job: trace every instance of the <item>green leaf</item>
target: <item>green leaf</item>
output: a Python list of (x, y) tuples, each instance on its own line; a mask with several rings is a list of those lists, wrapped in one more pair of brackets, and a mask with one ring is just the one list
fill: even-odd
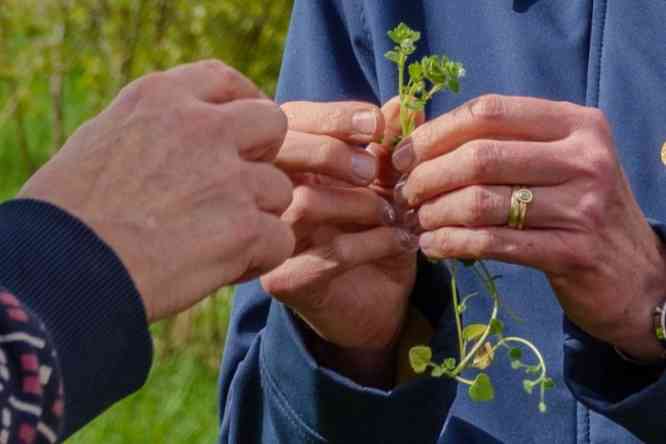
[(397, 64), (401, 64), (401, 54), (398, 52), (394, 50), (389, 51), (385, 53), (385, 58)]
[(468, 388), (468, 393), (471, 399), (475, 401), (480, 402), (490, 401), (494, 399), (494, 388), (491, 381), (489, 376), (485, 373), (479, 373), (476, 377), (472, 385)]
[(548, 390), (549, 389), (553, 389), (555, 386), (554, 380), (551, 378), (545, 378), (543, 382), (542, 382), (544, 389)]
[(484, 324), (470, 324), (463, 329), (462, 335), (464, 340), (469, 341), (473, 340), (483, 335), (488, 326)]
[(411, 111), (413, 111), (417, 112), (423, 110), (425, 106), (425, 101), (417, 99), (412, 99), (410, 100), (406, 100), (403, 104), (405, 107)]
[(522, 364), (519, 360), (513, 360), (515, 361), (511, 361), (511, 365), (512, 369), (516, 370), (520, 369), (523, 365)]
[(448, 358), (444, 360), (443, 366), (448, 370), (454, 370), (456, 366), (457, 363), (455, 358)]
[(411, 80), (416, 81), (418, 81), (423, 78), (423, 70), (421, 64), (417, 63), (413, 63), (409, 65), (409, 73)]
[(459, 93), (460, 91), (460, 83), (458, 79), (450, 79), (448, 83), (448, 87), (451, 91), (455, 93)]
[(416, 373), (423, 373), (426, 369), (432, 358), (432, 351), (430, 347), (424, 346), (415, 346), (410, 349), (409, 354), (410, 363), (412, 367)]
[(413, 30), (410, 27), (404, 23), (400, 23), (397, 27), (389, 31), (388, 34), (389, 38), (394, 42), (399, 45), (412, 44), (412, 45), (419, 41), (421, 37), (421, 33)]
[(526, 392), (531, 395), (533, 392), (534, 387), (535, 385), (534, 381), (530, 380), (524, 380), (523, 383), (523, 387)]
[(521, 349), (517, 348), (511, 348), (509, 351), (509, 357), (511, 361), (518, 361), (522, 359), (523, 354)]
[(498, 319), (492, 319), (490, 325), (490, 335), (499, 335), (503, 333), (504, 325), (502, 321)]

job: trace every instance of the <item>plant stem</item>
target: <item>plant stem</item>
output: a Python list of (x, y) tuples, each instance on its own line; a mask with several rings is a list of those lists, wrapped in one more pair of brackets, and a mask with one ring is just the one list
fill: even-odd
[(511, 342), (518, 343), (530, 349), (537, 359), (539, 364), (538, 364), (541, 369), (541, 373), (539, 377), (536, 381), (540, 381), (544, 379), (547, 372), (545, 361), (542, 355), (536, 347), (529, 341), (519, 337), (505, 337), (500, 340), (493, 348), (493, 352), (494, 351), (501, 346)]
[(464, 378), (460, 376), (455, 376), (455, 380), (461, 383), (463, 383), (467, 385), (473, 385), (474, 381)]
[(461, 314), (459, 310), (459, 306), (456, 275), (457, 266), (454, 261), (453, 264), (450, 268), (451, 272), (451, 277), (450, 284), (451, 286), (452, 300), (454, 311), (456, 326), (458, 340), (459, 352), (459, 361), (462, 361), (465, 355), (465, 348), (463, 343), (462, 326)]

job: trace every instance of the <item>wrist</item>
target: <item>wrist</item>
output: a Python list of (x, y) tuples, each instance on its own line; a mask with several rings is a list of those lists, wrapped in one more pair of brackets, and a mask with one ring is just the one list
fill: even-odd
[(663, 307), (666, 296), (666, 247), (661, 240), (657, 239), (657, 258), (655, 268), (656, 272), (648, 275), (644, 291), (636, 301), (635, 310), (631, 317), (634, 321), (626, 332), (614, 345), (620, 352), (634, 360), (647, 363), (664, 362), (666, 365), (666, 350), (659, 338), (657, 330), (660, 320), (655, 318), (655, 312)]

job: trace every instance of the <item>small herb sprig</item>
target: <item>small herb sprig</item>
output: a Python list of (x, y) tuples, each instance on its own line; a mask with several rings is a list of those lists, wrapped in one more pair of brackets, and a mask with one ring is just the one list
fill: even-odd
[[(431, 348), (424, 345), (413, 347), (409, 354), (411, 365), (418, 374), (430, 369), (431, 376), (450, 378), (467, 385), (470, 398), (475, 401), (489, 401), (494, 399), (495, 392), (490, 376), (484, 371), (492, 365), (499, 350), (505, 350), (513, 369), (524, 372), (523, 388), (529, 395), (538, 390), (540, 397), (538, 408), (541, 413), (546, 413), (545, 391), (554, 387), (553, 379), (548, 377), (546, 365), (541, 353), (533, 343), (521, 337), (504, 335), (504, 323), (499, 319), (500, 297), (496, 284), (498, 277), (491, 274), (483, 261), (451, 261), (445, 261), (451, 276), (450, 288), (457, 333), (458, 357), (448, 357), (439, 363), (434, 362)], [(409, 136), (416, 128), (416, 117), (436, 94), (446, 91), (459, 92), (461, 79), (466, 75), (463, 65), (444, 56), (430, 55), (408, 65), (409, 58), (416, 50), (416, 45), (422, 35), (402, 23), (388, 33), (389, 38), (397, 45), (385, 54), (386, 58), (397, 65), (400, 101), (401, 136), (395, 143)], [(478, 297), (480, 293), (473, 293), (460, 297), (457, 282), (457, 273), (461, 263), (472, 271), (481, 282), (492, 304), (488, 322), (464, 325), (463, 315), (471, 301)], [(524, 363), (523, 356), (525, 349), (534, 356), (533, 363)], [(466, 376), (473, 371), (472, 377)]]

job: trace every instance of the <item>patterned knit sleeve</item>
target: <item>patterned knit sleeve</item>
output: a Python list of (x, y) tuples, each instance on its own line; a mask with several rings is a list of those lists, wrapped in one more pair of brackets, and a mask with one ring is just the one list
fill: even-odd
[(57, 442), (64, 412), (63, 390), (56, 359), (56, 353), (40, 320), (25, 307), (12, 293), (0, 287), (0, 444), (32, 444)]

